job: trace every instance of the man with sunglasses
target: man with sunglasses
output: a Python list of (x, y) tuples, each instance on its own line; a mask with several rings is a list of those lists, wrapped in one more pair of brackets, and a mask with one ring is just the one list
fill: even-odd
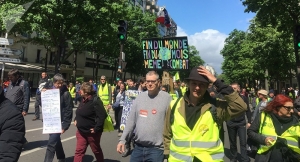
[(106, 80), (106, 76), (102, 75), (100, 78), (100, 84), (98, 86), (98, 93), (97, 93), (100, 98), (102, 101), (105, 108), (108, 109), (111, 107), (111, 103), (112, 99), (111, 100), (112, 95), (111, 86)]
[(121, 154), (125, 152), (125, 145), (129, 140), (132, 133), (135, 129), (135, 136), (132, 138), (135, 142), (135, 146), (131, 155), (130, 162), (139, 162), (146, 161), (159, 162), (163, 161), (164, 157), (163, 150), (163, 125), (165, 117), (166, 112), (170, 103), (171, 99), (170, 95), (166, 92), (160, 90), (160, 83), (159, 76), (155, 71), (151, 71), (146, 74), (146, 83), (147, 91), (143, 92), (137, 96), (130, 111), (130, 113), (125, 128), (117, 146), (117, 152), (121, 153)]

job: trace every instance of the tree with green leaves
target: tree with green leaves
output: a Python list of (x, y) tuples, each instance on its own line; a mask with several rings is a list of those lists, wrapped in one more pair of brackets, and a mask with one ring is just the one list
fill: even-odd
[[(300, 24), (300, 18), (299, 1), (297, 0), (282, 1), (262, 0), (242, 0), (244, 6), (246, 7), (245, 12), (252, 12), (256, 13), (256, 21), (257, 21), (262, 25), (260, 26), (266, 27), (270, 25), (274, 28), (275, 28), (279, 31), (284, 33), (289, 37), (293, 36), (294, 39), (296, 36), (296, 26)], [(298, 51), (296, 43), (292, 43), (292, 48), (293, 46), (295, 51), (294, 55), (296, 64), (295, 68), (292, 69), (296, 69), (296, 66), (300, 66), (300, 61), (298, 53)], [(300, 81), (298, 77), (298, 84), (300, 84)]]
[(222, 64), (222, 68), (223, 72), (226, 76), (230, 82), (240, 81), (245, 82), (247, 78), (246, 77), (253, 74), (255, 70), (254, 68), (255, 62), (256, 59), (250, 60), (252, 56), (244, 57), (249, 54), (250, 56), (251, 52), (245, 50), (249, 45), (246, 41), (246, 32), (240, 30), (234, 29), (225, 40), (225, 44), (221, 52), (224, 58), (224, 62)]
[[(247, 32), (237, 30), (233, 30), (225, 41), (225, 45), (221, 52), (224, 58), (224, 61), (222, 65), (223, 72), (230, 82), (234, 82), (238, 81), (243, 84), (250, 82), (253, 87), (255, 84), (255, 80), (263, 81), (264, 79), (275, 80), (285, 80), (291, 72), (290, 71), (293, 67), (295, 60), (293, 56), (291, 45), (292, 43), (292, 39), (276, 29), (271, 26), (264, 27), (254, 18), (251, 23)], [(268, 71), (268, 76), (264, 76), (266, 71)]]
[[(123, 50), (126, 54), (126, 59), (127, 63), (126, 72), (138, 74), (142, 74), (146, 71), (143, 68), (141, 57), (141, 39), (149, 37), (159, 37), (158, 32), (157, 25), (154, 21), (156, 16), (151, 13), (142, 11), (140, 7), (136, 7), (131, 5), (125, 0), (120, 1), (114, 0), (99, 1), (85, 0), (86, 1), (76, 0), (69, 1), (63, 0), (55, 0), (41, 1), (35, 1), (35, 2), (14, 29), (13, 32), (20, 33), (32, 33), (34, 30), (39, 36), (22, 40), (23, 43), (29, 43), (43, 45), (47, 48), (55, 48), (57, 52), (55, 56), (56, 73), (60, 64), (69, 57), (73, 55), (73, 78), (76, 78), (76, 62), (77, 54), (86, 52), (87, 51), (96, 55), (96, 63), (102, 59), (108, 60), (111, 66), (115, 66), (115, 62), (120, 54), (119, 42), (116, 36), (117, 32), (118, 20), (123, 19), (128, 21), (128, 37)], [(9, 0), (9, 3), (19, 4), (26, 1)], [(95, 64), (97, 78), (98, 63)]]
[(139, 75), (144, 75), (146, 71), (143, 66), (142, 47), (142, 39), (144, 38), (148, 38), (159, 37), (159, 35), (157, 25), (154, 20), (155, 20), (156, 16), (152, 13), (148, 12), (143, 12), (141, 8), (137, 6), (134, 6), (130, 5), (125, 8), (126, 10), (126, 15), (124, 15), (124, 19), (129, 21), (128, 22), (128, 30), (127, 35), (128, 37), (124, 45), (124, 51), (126, 55), (126, 61), (127, 63), (125, 72), (133, 73)]

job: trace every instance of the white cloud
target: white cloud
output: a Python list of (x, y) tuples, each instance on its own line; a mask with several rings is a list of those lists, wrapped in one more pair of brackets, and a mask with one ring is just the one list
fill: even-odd
[(211, 66), (215, 69), (218, 74), (222, 74), (221, 66), (222, 61), (223, 63), (223, 58), (220, 52), (223, 48), (224, 46), (224, 42), (228, 35), (225, 34), (213, 29), (208, 29), (201, 32), (198, 32), (191, 35), (188, 35), (181, 27), (177, 26), (177, 36), (188, 36), (188, 39), (189, 45), (194, 45), (199, 52), (201, 57), (205, 62), (206, 64)]

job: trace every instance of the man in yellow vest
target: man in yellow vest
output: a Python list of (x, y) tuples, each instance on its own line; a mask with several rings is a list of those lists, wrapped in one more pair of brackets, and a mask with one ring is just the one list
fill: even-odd
[(68, 91), (70, 92), (72, 99), (72, 101), (75, 101), (76, 91), (75, 87), (74, 87), (73, 83), (69, 83)]
[(181, 82), (181, 86), (180, 87), (182, 94), (183, 96), (187, 90), (187, 88), (185, 84), (185, 82)]
[(104, 106), (108, 111), (111, 107), (111, 103), (112, 99), (111, 100), (112, 95), (110, 94), (112, 94), (111, 87), (109, 83), (107, 83), (106, 78), (106, 76), (102, 75), (100, 78), (100, 85), (99, 83), (97, 90), (98, 88), (98, 93), (97, 93), (101, 100), (102, 100)]
[[(224, 153), (224, 148), (222, 142), (219, 138), (220, 125), (223, 121), (240, 115), (247, 110), (246, 104), (236, 91), (235, 93), (231, 86), (225, 85), (212, 74), (202, 66), (200, 66), (192, 69), (188, 78), (186, 79), (188, 84), (189, 89), (183, 97), (172, 101), (166, 115), (163, 137), (164, 135), (164, 151), (165, 157), (171, 162), (216, 162), (223, 161)], [(216, 86), (217, 92), (224, 95), (225, 100), (220, 100), (212, 99), (207, 91), (207, 89), (210, 81)]]

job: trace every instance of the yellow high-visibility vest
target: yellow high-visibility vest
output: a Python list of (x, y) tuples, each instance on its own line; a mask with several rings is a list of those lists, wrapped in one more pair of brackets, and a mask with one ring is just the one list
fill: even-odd
[[(283, 138), (287, 140), (287, 143), (288, 147), (299, 154), (300, 154), (299, 144), (298, 141), (300, 137), (300, 123), (299, 123), (296, 125), (292, 126), (285, 131), (281, 136), (278, 136), (275, 130), (272, 119), (268, 113), (262, 112), (261, 115), (261, 119), (264, 119), (265, 117), (265, 121), (264, 124), (262, 120), (260, 123), (260, 128), (261, 132), (258, 132), (262, 135), (266, 137), (271, 137), (275, 140), (274, 143), (276, 143), (277, 136), (278, 137)], [(266, 152), (274, 146), (261, 145), (257, 153), (257, 154), (261, 154), (265, 152)]]
[(186, 91), (187, 91), (187, 87), (183, 86), (185, 87), (180, 87), (180, 88), (182, 92), (183, 97)]
[[(258, 97), (256, 99), (256, 107), (260, 101)], [(272, 99), (268, 97), (267, 100), (267, 102), (270, 102), (271, 100)]]
[(72, 89), (68, 88), (68, 90), (70, 93), (72, 98), (75, 98), (76, 93), (75, 88), (75, 87), (70, 88)]
[(107, 82), (104, 87), (100, 84), (98, 87), (98, 95), (102, 101), (104, 106), (109, 105), (110, 101), (109, 100), (109, 93), (110, 95), (109, 90), (109, 85)]
[(173, 93), (170, 93), (170, 95), (172, 98), (172, 100), (177, 100), (177, 95)]
[[(171, 126), (172, 134), (173, 136), (170, 143), (170, 150), (169, 161), (174, 162), (193, 162), (193, 160), (196, 156), (200, 161), (207, 162), (223, 162), (224, 152), (224, 148), (222, 142), (219, 138), (219, 129), (217, 124), (214, 120), (209, 109), (202, 115), (200, 117), (192, 130), (188, 127), (184, 118), (179, 112), (178, 109), (181, 106), (179, 101), (175, 108), (174, 115), (174, 122)], [(176, 100), (173, 100), (170, 105), (171, 109), (176, 101)], [(179, 100), (181, 101), (184, 99), (182, 98)]]

